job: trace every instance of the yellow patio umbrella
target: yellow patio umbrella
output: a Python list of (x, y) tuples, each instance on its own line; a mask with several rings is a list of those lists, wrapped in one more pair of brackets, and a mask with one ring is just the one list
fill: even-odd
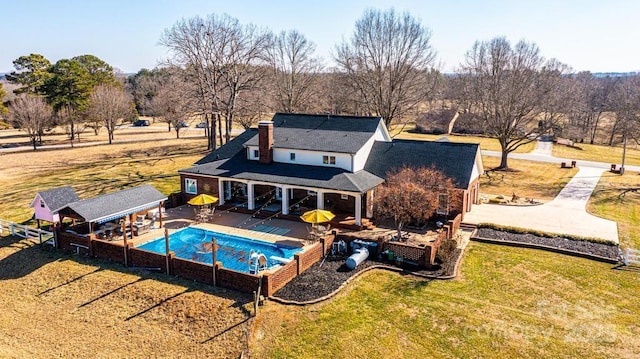
[(316, 209), (303, 213), (300, 218), (305, 222), (315, 224), (327, 222), (333, 219), (336, 216), (332, 212), (325, 210)]
[(218, 199), (217, 197), (206, 194), (201, 194), (194, 197), (190, 200), (187, 202), (191, 205), (195, 205), (200, 206), (211, 204), (214, 203), (219, 200)]

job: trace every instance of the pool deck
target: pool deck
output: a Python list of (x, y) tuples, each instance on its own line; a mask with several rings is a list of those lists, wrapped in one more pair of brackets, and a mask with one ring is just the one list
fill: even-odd
[[(165, 227), (170, 233), (189, 226), (227, 234), (260, 240), (267, 242), (303, 248), (306, 244), (310, 225), (298, 222), (277, 219), (265, 220), (253, 218), (249, 215), (224, 211), (216, 211), (208, 222), (195, 222), (195, 207), (186, 205), (167, 210), (163, 217), (163, 228), (152, 229), (147, 233), (127, 240), (135, 246), (154, 240), (163, 236)], [(254, 230), (255, 227), (272, 229), (283, 235)], [(114, 243), (124, 243), (120, 239)]]

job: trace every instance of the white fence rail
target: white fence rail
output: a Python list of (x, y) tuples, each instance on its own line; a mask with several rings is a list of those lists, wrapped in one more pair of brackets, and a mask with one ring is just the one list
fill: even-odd
[(0, 235), (10, 234), (16, 236), (23, 238), (28, 238), (37, 239), (41, 245), (43, 243), (48, 243), (55, 246), (55, 242), (54, 233), (40, 229), (29, 227), (29, 226), (16, 223), (6, 220), (0, 219)]
[(640, 250), (631, 249), (627, 248), (624, 253), (623, 257), (623, 261), (624, 265), (628, 266), (631, 265), (635, 265), (640, 266)]

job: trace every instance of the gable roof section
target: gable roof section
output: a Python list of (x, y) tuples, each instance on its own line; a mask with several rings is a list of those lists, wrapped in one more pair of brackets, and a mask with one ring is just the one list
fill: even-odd
[(56, 212), (70, 203), (75, 202), (80, 200), (79, 196), (76, 193), (71, 186), (65, 186), (63, 187), (54, 188), (43, 191), (37, 193), (30, 205), (30, 207), (33, 207), (36, 199), (39, 196), (45, 203), (51, 212), (52, 213)]
[(244, 150), (244, 143), (253, 137), (257, 135), (258, 130), (254, 128), (250, 128), (234, 138), (224, 145), (219, 147), (195, 163), (197, 165), (220, 160), (230, 158), (234, 156), (239, 152)]
[(226, 159), (210, 162), (179, 171), (180, 173), (221, 177), (232, 179), (250, 180), (306, 187), (320, 188), (362, 193), (382, 183), (383, 179), (364, 171), (353, 173), (340, 168), (281, 163), (273, 163), (266, 165), (247, 159), (243, 152), (239, 152), (236, 156)]
[(404, 166), (434, 166), (453, 180), (458, 188), (467, 190), (479, 148), (479, 144), (442, 142), (407, 140), (395, 140), (391, 142), (384, 142), (376, 141), (373, 146), (364, 168), (367, 171), (381, 178), (386, 178), (389, 171)]
[(108, 194), (71, 203), (64, 207), (61, 212), (65, 213), (72, 212), (80, 216), (87, 222), (104, 222), (126, 216), (126, 215), (138, 212), (158, 206), (161, 201), (167, 200), (167, 197), (149, 185), (143, 185)]
[[(372, 137), (382, 120), (382, 117), (371, 117), (323, 115), (293, 114), (277, 113), (271, 118), (274, 123), (274, 148), (280, 148), (343, 153), (356, 153)], [(258, 146), (258, 138), (257, 133), (244, 144), (248, 146)]]

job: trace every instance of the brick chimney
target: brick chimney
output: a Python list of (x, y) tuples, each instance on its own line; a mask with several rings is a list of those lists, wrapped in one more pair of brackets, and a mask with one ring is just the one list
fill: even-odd
[(258, 125), (259, 154), (259, 163), (268, 164), (273, 162), (273, 131), (274, 125), (273, 121), (260, 121)]

